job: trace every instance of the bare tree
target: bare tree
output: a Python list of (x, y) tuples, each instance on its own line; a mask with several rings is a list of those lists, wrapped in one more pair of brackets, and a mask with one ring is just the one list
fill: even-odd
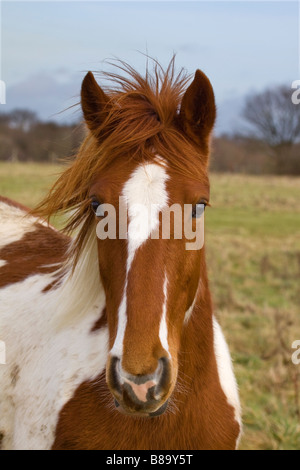
[(25, 132), (27, 132), (35, 125), (37, 121), (37, 114), (29, 110), (23, 109), (15, 109), (9, 114), (10, 120), (10, 124), (11, 126), (19, 129)]
[(0, 160), (15, 161), (25, 161), (29, 160), (36, 161), (51, 161), (53, 162), (74, 154), (78, 148), (85, 134), (84, 127), (76, 123), (70, 124), (60, 124), (53, 122), (42, 122), (34, 112), (24, 109), (17, 109), (7, 113), (0, 113)]
[(249, 133), (254, 137), (261, 139), (266, 143), (276, 159), (276, 165), (279, 173), (286, 166), (291, 147), (300, 141), (300, 105), (293, 105), (291, 88), (284, 86), (280, 86), (275, 88), (267, 90), (261, 93), (252, 95), (247, 98), (244, 108), (242, 112), (242, 116), (250, 125)]

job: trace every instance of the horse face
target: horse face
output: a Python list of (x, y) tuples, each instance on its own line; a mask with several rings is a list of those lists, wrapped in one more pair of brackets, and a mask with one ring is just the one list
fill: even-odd
[[(127, 80), (123, 90), (118, 94), (106, 95), (89, 72), (83, 81), (81, 95), (83, 114), (94, 141), (98, 142), (108, 161), (94, 177), (89, 193), (98, 226), (98, 252), (100, 272), (106, 295), (106, 304), (110, 341), (110, 349), (107, 366), (107, 383), (121, 410), (127, 413), (145, 416), (156, 416), (163, 412), (176, 384), (178, 369), (178, 356), (182, 334), (190, 315), (200, 282), (202, 249), (187, 250), (185, 236), (176, 237), (169, 224), (170, 236), (162, 236), (163, 224), (159, 214), (175, 203), (182, 209), (185, 203), (196, 207), (198, 202), (208, 203), (208, 192), (207, 165), (210, 135), (215, 119), (216, 112), (213, 90), (207, 77), (200, 71), (196, 72), (194, 80), (185, 92), (180, 103), (183, 82), (172, 83), (166, 76), (161, 81), (161, 71), (156, 70), (155, 79), (162, 82), (151, 88), (151, 83), (135, 74), (133, 88)], [(108, 222), (107, 228), (112, 236), (99, 236), (108, 205), (114, 208), (113, 224)], [(192, 218), (192, 208), (189, 214), (195, 229), (198, 220)], [(126, 205), (126, 216), (122, 213)]]
[[(177, 381), (178, 356), (182, 331), (187, 325), (199, 285), (202, 249), (187, 250), (188, 241), (184, 235), (184, 204), (194, 231), (204, 221), (192, 216), (198, 202), (207, 203), (209, 196), (208, 180), (204, 179), (202, 185), (178, 176), (162, 158), (154, 155), (151, 161), (138, 164), (134, 163), (124, 165), (117, 160), (101, 174), (91, 189), (90, 194), (97, 224), (99, 265), (101, 277), (106, 294), (106, 306), (110, 337), (110, 351), (107, 366), (107, 383), (117, 402), (119, 410), (132, 414), (156, 416), (164, 411)], [(181, 226), (182, 238), (175, 238), (175, 219), (165, 217), (170, 207), (179, 209), (177, 214), (183, 218), (176, 221)], [(110, 228), (108, 224), (115, 224), (111, 238), (100, 232), (103, 227)], [(109, 207), (113, 207), (113, 218), (109, 212)]]

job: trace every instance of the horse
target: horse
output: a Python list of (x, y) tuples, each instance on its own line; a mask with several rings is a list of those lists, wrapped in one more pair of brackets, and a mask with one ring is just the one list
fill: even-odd
[[(187, 250), (185, 236), (176, 239), (172, 230), (169, 238), (150, 236), (155, 230), (161, 232), (162, 210), (172, 204), (191, 206), (191, 224), (198, 225), (196, 207), (209, 205), (209, 157), (216, 110), (213, 87), (205, 74), (198, 69), (193, 77), (182, 70), (176, 73), (173, 59), (166, 69), (157, 62), (144, 76), (124, 62), (119, 62), (117, 71), (104, 73), (106, 85), (101, 87), (91, 71), (83, 78), (80, 101), (87, 133), (81, 146), (48, 194), (34, 211), (4, 197), (0, 199), (0, 339), (5, 344), (6, 364), (0, 364), (0, 449), (105, 450), (185, 450), (210, 449), (233, 450), (238, 448), (242, 427), (239, 394), (228, 346), (213, 309), (205, 258), (205, 248)], [(119, 214), (121, 202), (125, 200), (128, 208), (126, 236), (98, 237), (97, 227), (105, 218), (104, 206), (109, 203)], [(60, 231), (50, 225), (50, 216), (62, 213), (66, 219), (64, 230)], [(146, 213), (135, 210), (135, 203), (147, 208)], [(156, 208), (148, 218), (150, 205)], [(122, 223), (116, 218), (117, 230)]]

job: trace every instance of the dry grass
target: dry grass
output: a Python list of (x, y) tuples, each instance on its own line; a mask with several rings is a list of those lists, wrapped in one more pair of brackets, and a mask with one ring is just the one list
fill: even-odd
[(212, 179), (212, 208), (206, 218), (206, 244), (208, 248), (208, 262), (213, 295), (218, 316), (226, 334), (235, 363), (235, 368), (239, 384), (244, 414), (244, 435), (241, 445), (241, 449), (300, 449), (300, 366), (295, 366), (291, 361), (293, 341), (300, 339), (300, 320), (299, 315), (300, 293), (300, 179), (214, 175)]
[[(207, 209), (206, 222), (206, 243), (208, 251), (208, 262), (211, 285), (216, 311), (229, 343), (239, 384), (244, 416), (244, 435), (241, 445), (241, 449), (300, 449), (300, 366), (293, 365), (291, 361), (293, 341), (300, 340), (300, 320), (299, 315), (300, 293), (300, 178), (243, 176), (239, 175), (212, 175), (212, 208)], [(31, 207), (41, 199), (49, 185), (54, 181), (59, 168), (48, 165), (24, 164), (0, 164), (0, 194), (13, 198)]]

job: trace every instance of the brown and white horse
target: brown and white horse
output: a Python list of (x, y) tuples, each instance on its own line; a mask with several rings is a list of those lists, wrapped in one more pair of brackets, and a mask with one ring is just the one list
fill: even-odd
[[(214, 315), (209, 290), (204, 250), (187, 250), (185, 237), (153, 238), (150, 234), (161, 225), (160, 212), (168, 205), (209, 204), (208, 156), (210, 136), (216, 115), (213, 89), (207, 77), (198, 69), (191, 84), (183, 73), (175, 75), (173, 60), (165, 72), (157, 63), (154, 74), (147, 73), (145, 79), (127, 65), (120, 64), (130, 75), (125, 78), (113, 72), (108, 76), (116, 84), (103, 92), (90, 71), (82, 83), (81, 102), (88, 134), (77, 156), (59, 179), (48, 196), (35, 213), (27, 213), (26, 208), (4, 198), (0, 199), (0, 338), (6, 347), (6, 364), (0, 364), (0, 449), (150, 449), (237, 449), (241, 428), (240, 403), (229, 351), (220, 327)], [(98, 239), (95, 228), (102, 216), (101, 205), (112, 204), (118, 214), (120, 201), (125, 200), (128, 207), (128, 229), (125, 237)], [(73, 239), (49, 226), (43, 219), (60, 212), (69, 214), (67, 230), (78, 229)], [(135, 204), (159, 208), (151, 213), (150, 224), (145, 224), (145, 213), (133, 210)], [(142, 227), (140, 238), (133, 235)]]

